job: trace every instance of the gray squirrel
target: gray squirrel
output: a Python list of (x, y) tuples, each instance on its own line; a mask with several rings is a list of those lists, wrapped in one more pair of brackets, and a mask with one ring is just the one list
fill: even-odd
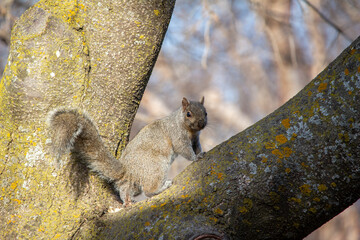
[(58, 159), (67, 152), (70, 151), (71, 157), (77, 161), (85, 162), (90, 169), (108, 182), (113, 184), (125, 206), (130, 205), (134, 200), (132, 199), (143, 191), (148, 198), (160, 193), (172, 185), (172, 181), (166, 179), (168, 170), (171, 164), (178, 154), (191, 161), (195, 161), (203, 156), (203, 154), (199, 139), (200, 132), (207, 124), (207, 114), (204, 104), (204, 96), (199, 102), (193, 101), (189, 101), (184, 97), (182, 100), (182, 106), (168, 116), (153, 122), (143, 128), (128, 144), (122, 153), (121, 157), (117, 159), (106, 149), (95, 124), (88, 116), (76, 109), (56, 109), (49, 113), (48, 122), (52, 151)]

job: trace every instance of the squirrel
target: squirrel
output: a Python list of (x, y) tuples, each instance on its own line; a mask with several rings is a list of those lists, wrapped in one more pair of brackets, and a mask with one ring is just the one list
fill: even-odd
[(191, 161), (195, 161), (204, 156), (199, 139), (200, 131), (204, 129), (207, 124), (207, 113), (204, 104), (204, 96), (199, 102), (195, 101), (189, 101), (184, 97), (182, 100), (182, 106), (168, 116), (153, 122), (144, 127), (128, 144), (123, 151), (121, 156), (118, 160), (106, 149), (104, 144), (100, 137), (97, 127), (87, 114), (83, 113), (76, 109), (56, 109), (50, 112), (48, 118), (48, 122), (52, 151), (58, 159), (68, 151), (71, 153), (71, 157), (77, 161), (85, 162), (89, 169), (94, 172), (114, 186), (125, 206), (127, 206), (134, 202), (134, 197), (144, 192), (147, 197), (151, 197), (160, 193), (172, 185), (172, 181), (166, 179), (168, 170), (175, 158), (180, 155)]

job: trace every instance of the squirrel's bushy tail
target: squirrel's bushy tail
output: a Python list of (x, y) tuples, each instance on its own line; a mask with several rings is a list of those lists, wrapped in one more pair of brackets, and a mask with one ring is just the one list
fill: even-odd
[(99, 135), (97, 128), (91, 119), (84, 113), (82, 113), (75, 109), (65, 109), (57, 109), (49, 113), (47, 122), (49, 127), (49, 131), (51, 139), (52, 151), (56, 158), (58, 159), (67, 152), (71, 152), (71, 158), (76, 161), (80, 161), (86, 163), (92, 171), (96, 172), (103, 178), (111, 182), (122, 177), (124, 171), (121, 163), (111, 155), (111, 153), (105, 148), (104, 144)]
[(84, 129), (84, 123), (89, 119), (84, 114), (80, 114), (77, 110), (73, 109), (57, 109), (49, 113), (47, 123), (48, 123), (51, 140), (52, 153), (59, 159), (62, 155), (69, 151), (71, 151), (74, 147), (75, 142)]

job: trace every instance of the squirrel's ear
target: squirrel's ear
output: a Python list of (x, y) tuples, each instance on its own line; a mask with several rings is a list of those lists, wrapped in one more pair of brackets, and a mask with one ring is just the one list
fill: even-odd
[(182, 104), (183, 112), (186, 108), (187, 107), (188, 107), (190, 103), (189, 102), (184, 96), (182, 100)]
[(203, 95), (200, 101), (201, 104), (204, 105), (204, 97)]

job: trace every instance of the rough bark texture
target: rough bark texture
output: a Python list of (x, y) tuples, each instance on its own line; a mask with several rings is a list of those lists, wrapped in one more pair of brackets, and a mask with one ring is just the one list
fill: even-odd
[[(24, 13), (15, 26), (12, 32), (10, 56), (0, 86), (0, 239), (29, 239), (56, 238), (67, 239), (74, 235), (84, 223), (85, 219), (91, 219), (99, 215), (115, 200), (97, 177), (91, 176), (85, 171), (82, 179), (73, 179), (68, 166), (57, 167), (54, 159), (47, 154), (48, 145), (45, 122), (47, 113), (54, 108), (61, 106), (74, 107), (87, 110), (95, 121), (109, 150), (114, 153), (121, 150), (127, 142), (132, 122), (161, 46), (171, 16), (175, 1), (152, 0), (148, 1), (126, 0), (105, 0), (101, 1), (77, 0), (54, 1), (43, 0)], [(85, 194), (79, 199), (72, 197), (71, 186), (75, 181)]]
[(115, 214), (106, 214), (96, 222), (100, 239), (194, 239), (198, 236), (208, 234), (230, 239), (301, 239), (339, 213), (358, 199), (360, 195), (360, 104), (360, 37), (354, 43), (298, 94), (283, 106), (259, 122), (208, 152), (205, 158), (191, 165), (177, 177), (174, 185), (163, 193), (147, 201), (139, 203), (129, 209), (123, 210)]
[(300, 239), (340, 212), (360, 197), (360, 104), (360, 37), (295, 97), (279, 109), (254, 125), (211, 150), (203, 159), (191, 165), (175, 179), (175, 183), (170, 189), (159, 195), (116, 213), (103, 214), (103, 210), (115, 202), (94, 175), (89, 178), (83, 195), (78, 199), (73, 198), (66, 167), (56, 168), (56, 163), (46, 152), (47, 140), (44, 120), (47, 112), (58, 105), (76, 106), (88, 110), (99, 126), (100, 132), (107, 138), (109, 149), (115, 150), (119, 137), (125, 138), (155, 60), (173, 8), (174, 1), (103, 1), (95, 5), (90, 1), (42, 1), (24, 14), (13, 31), (11, 53), (0, 89), (0, 239), (40, 239), (44, 238), (79, 239), (195, 239), (202, 235), (212, 236), (216, 239), (278, 239), (291, 238)]

